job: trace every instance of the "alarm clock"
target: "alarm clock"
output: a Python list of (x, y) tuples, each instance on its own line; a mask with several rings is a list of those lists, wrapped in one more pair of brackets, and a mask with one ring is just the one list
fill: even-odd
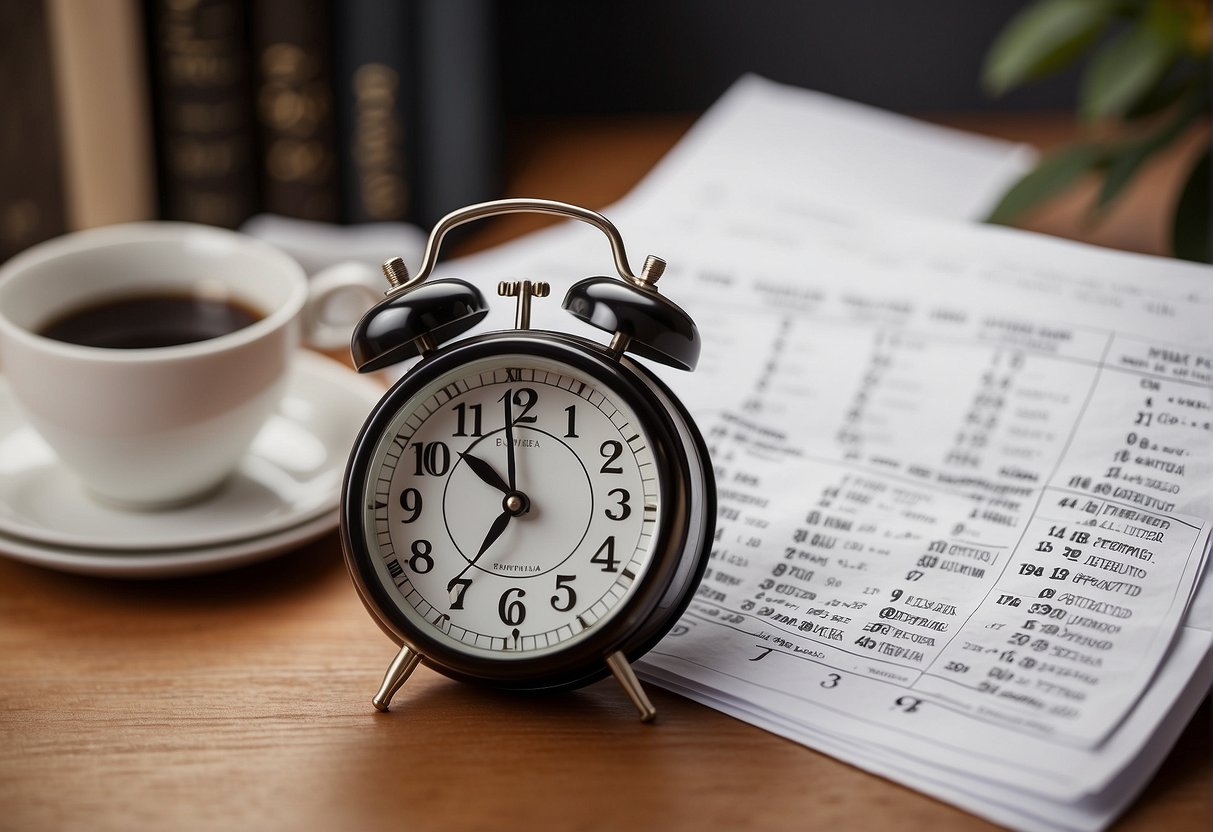
[[(714, 531), (715, 493), (713, 474), (702, 436), (684, 407), (663, 382), (631, 356), (690, 371), (700, 356), (700, 336), (690, 316), (656, 290), (665, 262), (650, 256), (638, 276), (631, 271), (619, 230), (601, 214), (570, 204), (540, 199), (504, 199), (470, 206), (447, 215), (433, 228), (415, 276), (399, 258), (386, 262), (387, 296), (359, 321), (351, 338), (354, 364), (365, 373), (420, 355), (418, 361), (372, 410), (355, 443), (344, 477), (340, 528), (345, 560), (361, 599), (380, 627), (401, 647), (372, 701), (383, 712), (419, 662), (457, 680), (528, 692), (571, 689), (614, 674), (646, 722), (656, 713), (630, 666), (665, 635), (685, 609), (705, 570)], [(458, 278), (431, 279), (444, 234), (466, 222), (516, 211), (555, 214), (592, 224), (610, 240), (617, 276), (592, 276), (572, 285), (561, 304), (573, 317), (611, 334), (605, 344), (575, 334), (530, 329), (531, 303), (550, 294), (546, 283), (502, 281), (497, 294), (515, 299), (515, 329), (459, 338), (486, 316), (489, 307), (478, 288)]]

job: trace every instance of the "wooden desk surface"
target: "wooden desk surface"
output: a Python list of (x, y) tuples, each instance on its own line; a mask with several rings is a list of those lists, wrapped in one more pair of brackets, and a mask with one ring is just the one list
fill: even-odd
[[(644, 726), (611, 680), (560, 697), (530, 698), (476, 690), (420, 669), (400, 694), (392, 714), (375, 713), (368, 702), (395, 650), (364, 613), (344, 571), (334, 533), (279, 559), (225, 574), (169, 581), (127, 582), (73, 577), (0, 559), (0, 829), (527, 829), (984, 829), (987, 824), (963, 812), (660, 690), (653, 690), (659, 721)], [(600, 207), (621, 196), (686, 129), (687, 117), (532, 125), (516, 133), (509, 195), (541, 195)], [(1208, 701), (1117, 830), (1208, 830), (1213, 824)], [(1052, 207), (1031, 222), (1071, 236), (1110, 234), (1100, 242), (1158, 251), (1162, 224), (1146, 216), (1177, 187), (1179, 164), (1171, 161), (1151, 170), (1143, 207), (1129, 209), (1120, 231), (1085, 228), (1071, 209)], [(1070, 134), (1065, 119), (957, 119), (957, 125), (1048, 145)], [(542, 219), (512, 218), (496, 223), (468, 242), (467, 249), (484, 246), (544, 223)]]

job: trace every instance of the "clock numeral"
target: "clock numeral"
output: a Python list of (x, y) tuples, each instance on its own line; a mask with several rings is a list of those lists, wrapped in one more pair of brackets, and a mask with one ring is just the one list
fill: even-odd
[[(469, 405), (461, 403), (452, 408), (457, 414), (457, 428), (453, 436), (458, 437), (482, 437), (482, 404)], [(472, 429), (470, 434), (466, 431), (467, 413), (471, 412), (471, 423)]]
[(409, 567), (412, 571), (418, 574), (425, 574), (431, 571), (434, 566), (434, 561), (430, 554), (432, 550), (432, 545), (428, 540), (420, 539), (413, 542), (411, 546), (412, 555), (408, 561)]
[(568, 422), (567, 431), (564, 438), (578, 438), (579, 436), (576, 431), (576, 405), (570, 405), (564, 409), (567, 414)]
[(556, 590), (558, 594), (563, 589), (567, 594), (562, 605), (560, 602), (562, 600), (559, 594), (551, 596), (550, 601), (551, 605), (556, 611), (563, 612), (570, 611), (576, 603), (577, 595), (570, 583), (578, 577), (574, 575), (556, 575)]
[(447, 590), (450, 596), (450, 610), (463, 610), (464, 597), (468, 589), (472, 583), (472, 579), (461, 578), (456, 578), (451, 580), (447, 585)]
[(534, 389), (524, 387), (517, 390), (507, 390), (498, 401), (505, 402), (508, 396), (514, 405), (522, 408), (521, 413), (514, 418), (513, 424), (526, 423), (534, 423), (538, 420), (536, 416), (527, 415), (537, 402), (538, 394)]
[(622, 455), (623, 450), (623, 446), (621, 442), (614, 440), (605, 440), (600, 447), (600, 454), (604, 457), (605, 461), (600, 469), (600, 473), (609, 474), (622, 474), (624, 470), (620, 467), (611, 465)]
[(630, 516), (632, 510), (629, 504), (630, 494), (628, 490), (621, 488), (616, 488), (609, 492), (609, 496), (619, 495), (618, 502), (618, 507), (619, 511), (617, 515), (610, 507), (604, 510), (605, 515), (610, 519), (616, 521), (621, 521)]
[(404, 511), (409, 512), (409, 516), (402, 518), (402, 522), (406, 524), (416, 521), (420, 514), (422, 509), (423, 502), (421, 493), (416, 488), (408, 488), (401, 492), (399, 500), (400, 506)]
[(393, 580), (400, 577), (403, 574), (404, 570), (397, 559), (394, 558), (387, 563), (389, 574)]
[(522, 380), (521, 375), (522, 370), (519, 368), (506, 368), (507, 381), (512, 382), (517, 382)]
[(439, 441), (425, 443), (412, 443), (416, 459), (416, 467), (414, 475), (419, 476), (426, 474), (437, 476), (445, 475), (450, 465), (450, 453), (446, 443)]
[[(525, 606), (520, 599), (526, 595), (525, 590), (515, 587), (507, 590), (500, 598), (498, 609), (500, 620), (508, 626), (518, 626), (524, 621), (526, 614)], [(511, 601), (509, 596), (517, 594), (517, 598)]]
[(614, 554), (615, 538), (613, 535), (607, 537), (604, 543), (591, 558), (589, 562), (603, 566), (602, 571), (612, 573), (617, 571), (617, 565), (618, 561)]

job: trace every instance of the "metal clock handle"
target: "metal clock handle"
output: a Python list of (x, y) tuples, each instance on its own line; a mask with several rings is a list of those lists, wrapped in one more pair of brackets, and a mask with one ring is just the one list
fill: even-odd
[(494, 216), (516, 213), (535, 213), (562, 216), (590, 224), (602, 231), (610, 243), (617, 271), (621, 279), (641, 289), (655, 290), (655, 285), (667, 265), (660, 257), (648, 256), (639, 276), (635, 274), (629, 265), (622, 236), (613, 223), (601, 214), (579, 206), (552, 200), (533, 198), (510, 198), (474, 204), (447, 214), (433, 228), (428, 239), (421, 264), (415, 275), (410, 276), (402, 259), (394, 258), (384, 264), (384, 272), (391, 286), (389, 293), (393, 294), (413, 288), (425, 281), (435, 269), (442, 240), (449, 231), (463, 224)]

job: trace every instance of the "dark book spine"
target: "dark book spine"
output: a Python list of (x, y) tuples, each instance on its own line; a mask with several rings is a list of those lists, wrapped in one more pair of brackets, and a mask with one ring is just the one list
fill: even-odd
[(149, 7), (149, 30), (161, 211), (163, 217), (235, 228), (257, 210), (257, 197), (247, 15), (243, 0), (151, 0)]
[(65, 232), (67, 226), (57, 101), (52, 67), (47, 11), (41, 0), (26, 2), (0, 2), (0, 80), (0, 154), (0, 263), (30, 245)]
[(331, 9), (327, 0), (256, 0), (253, 7), (254, 54), (256, 69), (256, 108), (260, 134), (262, 207), (270, 213), (316, 221), (337, 222), (340, 218), (333, 83)]
[(418, 0), (415, 30), (418, 99), (416, 110), (418, 133), (415, 220), (429, 226), (451, 210), (495, 197), (500, 187), (501, 129), (499, 114), (499, 70), (496, 43), (496, 4), (489, 0)]
[(348, 222), (398, 221), (411, 219), (410, 158), (413, 143), (410, 135), (413, 82), (410, 15), (413, 4), (395, 0), (348, 0), (339, 4), (335, 24), (336, 90), (343, 217)]

